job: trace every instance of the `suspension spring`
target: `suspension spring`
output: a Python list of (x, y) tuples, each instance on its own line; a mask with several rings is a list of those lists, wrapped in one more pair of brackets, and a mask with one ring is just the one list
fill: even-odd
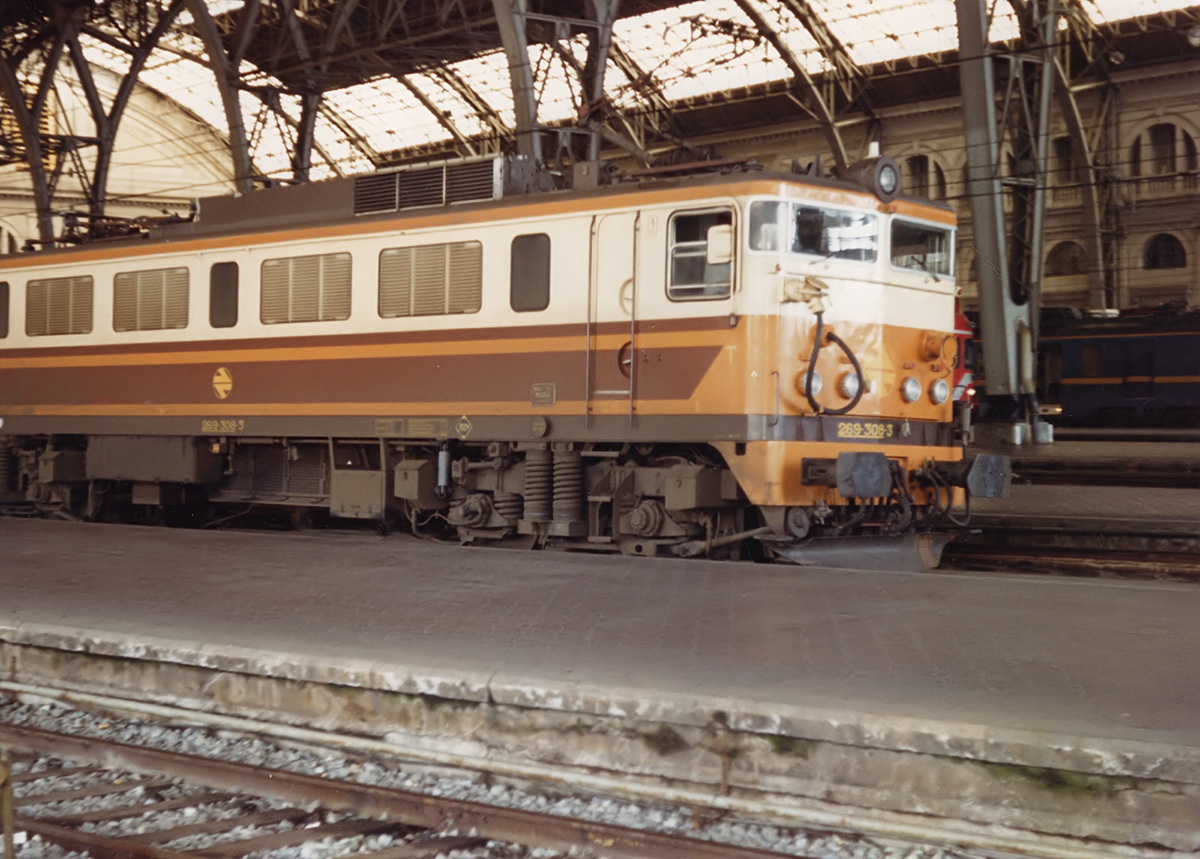
[(583, 507), (583, 497), (584, 475), (582, 457), (579, 451), (559, 451), (554, 454), (553, 469), (553, 506), (554, 520), (564, 522), (584, 522)]
[(515, 524), (522, 516), (523, 503), (521, 496), (515, 493), (497, 489), (493, 496), (493, 507), (500, 516), (509, 522)]
[(526, 452), (525, 461), (524, 512), (526, 520), (537, 522), (546, 522), (552, 520), (553, 468), (550, 451), (535, 449)]

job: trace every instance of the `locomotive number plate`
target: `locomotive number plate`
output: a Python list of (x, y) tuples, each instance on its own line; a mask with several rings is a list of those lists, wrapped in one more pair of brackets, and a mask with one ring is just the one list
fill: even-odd
[(837, 421), (837, 438), (842, 439), (881, 440), (893, 437), (895, 433), (895, 424), (857, 421)]
[(241, 419), (208, 419), (206, 420), (201, 420), (201, 426), (200, 431), (203, 433), (217, 433), (224, 434), (242, 432), (245, 428), (245, 420)]

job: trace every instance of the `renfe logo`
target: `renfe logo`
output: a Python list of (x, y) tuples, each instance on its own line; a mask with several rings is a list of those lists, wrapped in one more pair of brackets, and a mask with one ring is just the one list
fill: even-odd
[(231, 371), (225, 367), (220, 367), (215, 370), (212, 379), (212, 386), (215, 396), (219, 399), (226, 399), (231, 392), (233, 384)]

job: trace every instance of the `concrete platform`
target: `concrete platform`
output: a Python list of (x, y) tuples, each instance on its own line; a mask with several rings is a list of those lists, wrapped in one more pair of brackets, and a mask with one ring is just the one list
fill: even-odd
[(293, 720), (328, 724), (501, 758), (527, 758), (826, 805), (928, 819), (937, 817), (1150, 849), (1200, 849), (1200, 586), (1043, 578), (865, 572), (460, 548), (347, 532), (257, 533), (197, 532), (0, 518), (0, 651), (9, 681), (48, 682), (240, 712), (286, 711)]

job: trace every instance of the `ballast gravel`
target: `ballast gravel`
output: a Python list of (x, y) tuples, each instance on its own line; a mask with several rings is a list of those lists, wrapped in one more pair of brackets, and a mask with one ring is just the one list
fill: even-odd
[[(25, 702), (0, 694), (0, 722), (127, 743), (134, 745), (432, 795), (677, 835), (817, 859), (968, 859), (968, 855), (933, 845), (881, 843), (835, 833), (807, 831), (726, 819), (698, 824), (690, 808), (643, 804), (591, 794), (565, 795), (560, 790), (543, 793), (472, 773), (448, 774), (443, 770), (348, 756), (337, 752), (284, 746), (259, 737), (210, 728), (169, 725), (104, 717), (43, 700)], [(117, 836), (172, 828), (192, 822), (247, 813), (246, 799), (132, 818), (95, 825), (96, 831)], [(333, 859), (370, 854), (392, 845), (391, 836), (378, 836), (331, 839), (251, 854), (245, 859)], [(452, 850), (438, 856), (450, 859), (558, 859), (567, 855), (554, 851), (490, 842), (474, 849)], [(127, 805), (130, 793), (115, 797), (91, 797), (20, 809), (21, 813), (36, 817), (55, 816)], [(15, 859), (87, 859), (32, 837), (17, 846)], [(202, 850), (234, 836), (197, 836), (170, 842), (171, 850)], [(291, 827), (283, 823), (238, 833), (243, 839)], [(253, 810), (270, 810), (285, 805), (265, 799), (252, 799)], [(187, 792), (183, 788), (165, 788), (156, 793), (169, 797)], [(60, 776), (53, 781), (73, 786), (77, 776)], [(37, 794), (60, 789), (38, 781)], [(86, 776), (80, 776), (80, 787), (89, 785)]]

